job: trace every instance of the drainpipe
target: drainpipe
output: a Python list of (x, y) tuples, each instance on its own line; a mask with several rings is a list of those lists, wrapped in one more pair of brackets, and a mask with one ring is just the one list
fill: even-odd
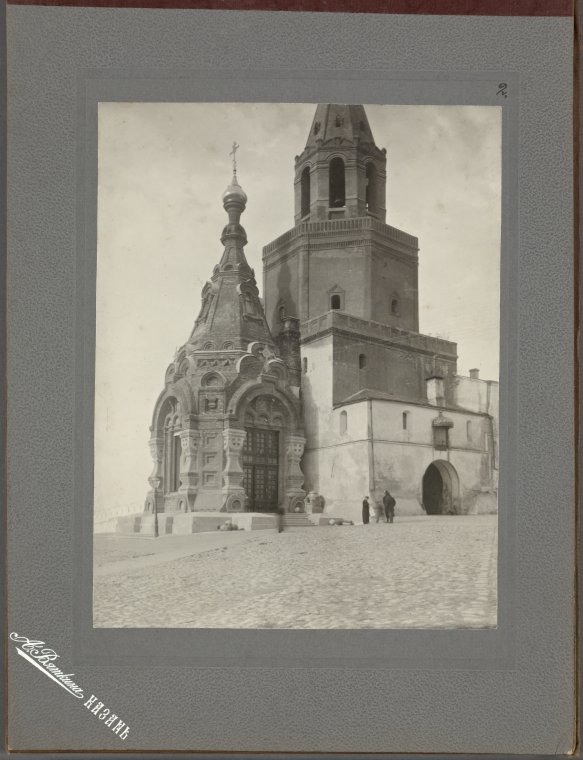
[(369, 475), (369, 495), (373, 500), (373, 492), (375, 489), (375, 479), (374, 456), (374, 437), (372, 413), (372, 399), (368, 399), (367, 431), (368, 443), (368, 453)]

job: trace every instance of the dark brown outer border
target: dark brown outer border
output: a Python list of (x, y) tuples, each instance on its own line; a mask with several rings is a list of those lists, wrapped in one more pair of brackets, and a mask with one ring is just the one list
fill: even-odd
[(574, 16), (574, 0), (7, 0), (8, 4), (46, 6), (183, 9), (328, 12), (434, 15), (536, 16)]

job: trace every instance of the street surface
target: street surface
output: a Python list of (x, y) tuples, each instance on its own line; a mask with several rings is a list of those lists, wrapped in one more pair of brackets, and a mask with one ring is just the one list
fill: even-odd
[(99, 627), (310, 628), (469, 628), (496, 627), (497, 516), (493, 515), (396, 518), (395, 524), (294, 528), (284, 531), (222, 532), (154, 538), (135, 536), (96, 535), (94, 551), (94, 626)]

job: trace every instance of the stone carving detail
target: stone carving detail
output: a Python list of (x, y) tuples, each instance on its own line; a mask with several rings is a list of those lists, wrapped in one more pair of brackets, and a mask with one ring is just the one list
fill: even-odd
[(284, 421), (288, 416), (286, 408), (278, 399), (269, 396), (259, 396), (250, 403), (247, 408), (245, 418), (247, 424), (251, 425), (256, 424), (267, 425), (271, 427), (283, 427)]
[(198, 489), (199, 474), (198, 473), (198, 452), (200, 436), (198, 430), (183, 430), (179, 433), (180, 437), (182, 450), (180, 462), (180, 472), (179, 503), (182, 507), (182, 511), (192, 511)]
[(161, 437), (155, 437), (150, 439), (149, 444), (150, 451), (154, 466), (153, 470), (149, 478), (150, 483), (154, 488), (153, 480), (160, 480), (162, 476), (162, 469), (163, 449), (164, 439)]
[(224, 409), (223, 397), (215, 394), (201, 394), (200, 399), (200, 410), (202, 414), (209, 414), (211, 415), (222, 414)]
[(225, 461), (223, 473), (223, 486), (222, 490), (223, 502), (223, 508), (228, 511), (233, 509), (232, 504), (237, 501), (244, 505), (246, 500), (245, 492), (242, 484), (244, 474), (241, 462), (241, 456), (247, 435), (245, 430), (232, 428), (228, 428), (223, 431), (223, 446), (225, 457)]
[(164, 437), (152, 437), (149, 442), (150, 451), (153, 462), (153, 469), (148, 479), (148, 481), (151, 487), (146, 496), (145, 506), (145, 510), (153, 513), (155, 505), (159, 511), (163, 511), (163, 494), (161, 488), (163, 477), (163, 457)]
[(305, 443), (305, 439), (303, 435), (288, 435), (285, 442), (286, 460), (285, 495), (286, 511), (295, 511), (299, 505), (301, 511), (305, 511), (305, 500), (306, 494), (302, 487), (304, 480), (304, 476), (300, 467), (300, 462), (304, 451)]

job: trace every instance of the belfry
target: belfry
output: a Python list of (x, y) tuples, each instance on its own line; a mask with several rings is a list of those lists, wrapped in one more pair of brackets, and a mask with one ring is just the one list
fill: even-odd
[(306, 443), (302, 465), (309, 509), (316, 503), (328, 513), (358, 520), (363, 495), (378, 505), (386, 488), (396, 497), (399, 513), (422, 514), (470, 513), (496, 510), (498, 461), (498, 382), (481, 380), (474, 369), (468, 378), (457, 375), (457, 344), (419, 333), (419, 241), (414, 235), (386, 224), (387, 151), (377, 146), (363, 105), (318, 104), (303, 151), (295, 159), (294, 226), (263, 248), (265, 313), (272, 333), (277, 340), (289, 319), (298, 319), (302, 362), (301, 394)]
[(229, 218), (220, 238), (225, 250), (202, 291), (201, 308), (188, 341), (180, 348), (166, 372), (164, 389), (156, 402), (151, 427), (150, 449), (154, 465), (144, 511), (170, 514), (228, 512), (274, 512), (277, 508), (292, 511), (304, 503), (303, 478), (299, 465), (304, 446), (299, 396), (299, 336), (296, 320), (288, 320), (282, 331), (281, 350), (272, 336), (263, 311), (254, 274), (245, 257), (246, 233), (239, 221), (248, 200), (237, 179), (235, 163), (233, 178), (223, 195), (223, 206)]

